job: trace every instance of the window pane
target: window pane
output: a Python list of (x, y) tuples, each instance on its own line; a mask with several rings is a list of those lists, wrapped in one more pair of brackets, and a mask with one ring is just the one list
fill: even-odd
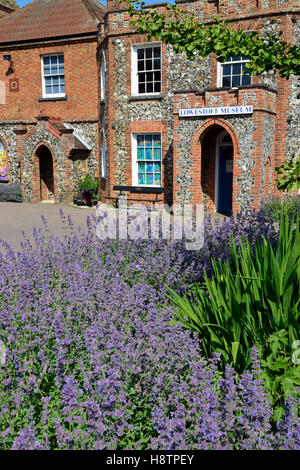
[(233, 64), (233, 68), (232, 66), (233, 72), (232, 71), (233, 75), (237, 75), (241, 74), (241, 64)]
[(153, 93), (153, 83), (147, 83), (147, 93)]
[(146, 160), (152, 160), (153, 158), (152, 149), (146, 148)]
[(161, 158), (161, 150), (157, 148), (153, 149), (153, 154), (154, 160), (160, 160)]
[(50, 63), (50, 58), (49, 57), (45, 57), (43, 58), (44, 64), (45, 65), (49, 65)]
[(157, 175), (154, 175), (154, 183), (155, 185), (159, 185), (160, 187), (161, 183), (161, 177), (159, 173), (159, 175), (155, 174)]
[(160, 70), (161, 66), (160, 63), (161, 63), (160, 59), (154, 59), (154, 69), (156, 70)]
[(58, 57), (56, 56), (51, 56), (50, 59), (51, 64), (53, 65), (58, 63)]
[(59, 92), (59, 86), (53, 86), (53, 92), (54, 94), (58, 94)]
[(155, 147), (160, 147), (161, 143), (161, 140), (160, 135), (154, 135), (153, 138), (153, 143)]
[(159, 163), (155, 163), (154, 166), (154, 172), (156, 173), (160, 173), (161, 169), (161, 164)]
[(232, 61), (241, 61), (242, 59), (242, 57), (236, 56), (234, 57), (232, 57)]
[(152, 70), (152, 59), (148, 59), (147, 61), (146, 59), (146, 70)]
[(58, 85), (59, 83), (59, 77), (57, 76), (55, 77), (53, 77), (52, 81), (53, 79), (53, 85)]
[(153, 82), (153, 72), (147, 72), (146, 75), (146, 81), (149, 82)]
[(144, 160), (145, 158), (145, 150), (142, 148), (138, 148), (137, 151), (137, 156), (138, 160)]
[(223, 77), (223, 84), (222, 82), (223, 87), (230, 87), (231, 85), (230, 81), (230, 77)]
[(223, 76), (226, 76), (231, 74), (231, 67), (233, 66), (229, 65), (224, 65), (223, 68)]
[(138, 174), (138, 184), (145, 184), (145, 174)]
[(251, 85), (251, 76), (249, 75), (246, 75), (242, 76), (242, 85)]
[(61, 55), (59, 57), (59, 62), (60, 64), (64, 64), (64, 57), (65, 56)]
[(147, 48), (146, 51), (146, 58), (152, 58), (152, 50), (153, 52), (152, 48)]
[(51, 69), (51, 74), (53, 75), (57, 75), (58, 73), (58, 67), (56, 66), (52, 66)]
[(232, 87), (235, 87), (240, 86), (241, 77), (239, 76), (233, 76), (232, 79)]
[(154, 80), (156, 81), (160, 81), (161, 77), (161, 75), (160, 71), (156, 71), (158, 72), (154, 72)]
[(153, 173), (154, 171), (154, 164), (152, 163), (147, 163), (147, 167), (146, 169), (147, 173)]
[(48, 94), (52, 94), (52, 87), (50, 86), (46, 86), (45, 88), (45, 92), (48, 96)]
[(137, 145), (140, 146), (144, 146), (144, 135), (138, 135), (137, 138)]
[(45, 68), (44, 66), (44, 75), (50, 75), (50, 66), (46, 66)]
[(145, 70), (144, 60), (143, 62), (143, 60), (139, 60), (138, 63), (138, 71), (142, 71)]
[(138, 49), (137, 51), (137, 55), (138, 59), (144, 59), (144, 49)]
[(154, 87), (154, 92), (159, 93), (161, 90), (161, 83), (159, 82), (155, 82)]
[(149, 184), (153, 184), (154, 181), (153, 174), (149, 174), (147, 175), (146, 176), (146, 183)]
[(155, 58), (160, 57), (160, 47), (154, 47), (154, 56)]
[(65, 66), (61, 65), (59, 67), (59, 72), (60, 74), (64, 74), (64, 67)]
[(146, 80), (146, 74), (144, 73), (139, 73), (138, 75), (139, 81), (140, 83), (144, 83)]
[(139, 84), (138, 89), (139, 93), (145, 93), (145, 84)]
[(145, 146), (148, 147), (152, 147), (152, 135), (146, 135), (145, 138)]
[(138, 165), (138, 172), (141, 173), (145, 172), (146, 166), (144, 162), (139, 162)]

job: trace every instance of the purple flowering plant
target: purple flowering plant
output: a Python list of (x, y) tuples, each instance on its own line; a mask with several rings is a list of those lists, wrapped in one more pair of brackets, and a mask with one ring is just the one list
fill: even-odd
[(34, 244), (25, 237), (20, 251), (16, 252), (3, 242), (5, 250), (0, 256), (0, 339), (6, 346), (5, 364), (0, 364), (0, 449), (55, 449), (114, 449), (300, 449), (300, 432), (296, 399), (287, 399), (284, 417), (275, 429), (271, 425), (272, 409), (260, 376), (257, 351), (253, 349), (252, 369), (238, 375), (229, 365), (222, 374), (219, 368), (220, 357), (216, 353), (210, 360), (203, 357), (200, 338), (178, 325), (170, 325), (174, 314), (173, 306), (165, 300), (166, 284), (181, 292), (211, 269), (211, 258), (224, 259), (230, 255), (230, 237), (247, 236), (252, 244), (263, 235), (276, 242), (276, 229), (258, 212), (225, 221), (215, 227), (207, 217), (205, 227), (205, 244), (199, 252), (187, 251), (183, 241), (149, 240), (99, 240), (95, 234), (96, 217), (87, 218), (87, 230), (75, 230), (71, 220), (61, 213), (66, 235), (62, 240), (47, 234), (46, 220), (44, 229), (34, 229)]

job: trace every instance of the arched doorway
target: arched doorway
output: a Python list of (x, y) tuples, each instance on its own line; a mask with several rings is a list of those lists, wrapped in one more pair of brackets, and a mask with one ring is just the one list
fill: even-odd
[(41, 201), (54, 202), (54, 181), (53, 160), (52, 155), (50, 151), (46, 146), (42, 145), (37, 151), (37, 155), (39, 162), (39, 195)]
[(224, 128), (217, 124), (214, 124), (207, 129), (205, 133), (201, 136), (201, 183), (203, 202), (207, 211), (214, 211), (226, 214), (231, 214), (232, 210), (233, 188), (233, 143), (230, 135)]

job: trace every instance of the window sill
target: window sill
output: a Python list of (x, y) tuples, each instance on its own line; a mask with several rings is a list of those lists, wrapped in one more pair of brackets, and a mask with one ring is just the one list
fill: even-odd
[(41, 97), (43, 98), (38, 98), (38, 102), (55, 101), (65, 101), (67, 100), (67, 96), (62, 96), (64, 97), (51, 97), (47, 98)]
[(163, 99), (163, 95), (161, 94), (154, 94), (152, 95), (139, 95), (129, 96), (128, 101), (131, 102), (129, 101), (152, 100), (161, 100)]

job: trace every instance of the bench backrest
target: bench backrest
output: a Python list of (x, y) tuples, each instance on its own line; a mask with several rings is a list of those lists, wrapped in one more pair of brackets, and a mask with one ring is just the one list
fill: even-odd
[(114, 192), (115, 191), (121, 191), (135, 193), (158, 194), (162, 194), (165, 192), (165, 188), (155, 187), (150, 187), (130, 186), (121, 186), (117, 185), (113, 187)]

